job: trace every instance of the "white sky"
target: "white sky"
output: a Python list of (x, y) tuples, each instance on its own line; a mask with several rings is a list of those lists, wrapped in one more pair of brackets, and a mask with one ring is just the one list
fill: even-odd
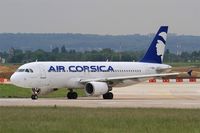
[(173, 33), (189, 35), (200, 35), (200, 0), (0, 0), (0, 32), (21, 32), (32, 33), (30, 32), (39, 33), (78, 33), (101, 34), (121, 35), (122, 34), (136, 34), (134, 33), (145, 34), (152, 33), (156, 32), (160, 25), (170, 25), (170, 33)]

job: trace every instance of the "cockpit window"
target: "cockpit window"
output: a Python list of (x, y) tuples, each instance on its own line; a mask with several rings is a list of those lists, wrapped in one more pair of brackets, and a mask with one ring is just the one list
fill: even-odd
[(24, 69), (18, 69), (17, 72), (24, 72), (26, 70)]
[(33, 70), (31, 69), (18, 69), (17, 72), (22, 72), (33, 73)]
[(28, 70), (32, 73), (33, 73), (33, 70), (31, 69)]

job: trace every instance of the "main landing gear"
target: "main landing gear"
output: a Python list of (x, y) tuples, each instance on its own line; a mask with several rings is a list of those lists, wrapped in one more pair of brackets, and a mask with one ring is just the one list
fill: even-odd
[(107, 93), (103, 95), (103, 99), (113, 99), (113, 93), (111, 92), (107, 92)]
[(32, 101), (33, 100), (37, 100), (38, 99), (38, 95), (40, 91), (40, 89), (38, 88), (32, 88), (32, 92), (33, 94), (31, 96)]
[(109, 89), (107, 93), (103, 94), (103, 99), (113, 99), (113, 93), (109, 91), (112, 91), (112, 87), (110, 86), (109, 85)]
[(71, 89), (68, 90), (70, 90), (67, 94), (67, 98), (70, 99), (77, 99), (78, 95), (78, 94)]

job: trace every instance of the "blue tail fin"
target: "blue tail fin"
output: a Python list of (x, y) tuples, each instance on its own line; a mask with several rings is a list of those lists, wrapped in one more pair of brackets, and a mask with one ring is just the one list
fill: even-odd
[(161, 26), (155, 37), (150, 46), (148, 50), (145, 55), (140, 62), (155, 63), (161, 63), (163, 62), (163, 58), (165, 49), (167, 34), (168, 30), (168, 26)]

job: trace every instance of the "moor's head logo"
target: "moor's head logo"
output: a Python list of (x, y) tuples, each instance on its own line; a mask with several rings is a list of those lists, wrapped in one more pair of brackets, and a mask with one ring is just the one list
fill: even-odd
[[(165, 49), (165, 45), (163, 41), (161, 40), (157, 40), (156, 49), (157, 55), (162, 57), (160, 58), (163, 60), (164, 51)], [(166, 32), (162, 32), (159, 34), (160, 38), (161, 36), (163, 40), (166, 41), (167, 35), (167, 33)]]

